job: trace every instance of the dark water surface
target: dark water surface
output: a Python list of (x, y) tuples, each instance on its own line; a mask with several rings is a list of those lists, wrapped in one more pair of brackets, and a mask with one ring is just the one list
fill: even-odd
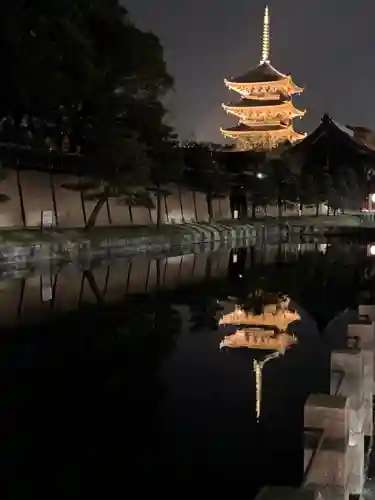
[[(71, 265), (5, 278), (0, 282), (0, 324), (2, 331), (0, 357), (0, 405), (2, 471), (15, 489), (37, 492), (48, 489), (53, 497), (80, 492), (90, 496), (103, 486), (107, 498), (119, 494), (132, 496), (240, 492), (250, 499), (263, 484), (299, 484), (303, 474), (303, 405), (309, 393), (329, 390), (329, 354), (323, 331), (328, 322), (347, 307), (355, 307), (359, 291), (371, 279), (372, 259), (366, 256), (366, 248), (335, 241), (328, 247), (323, 243), (298, 243), (244, 248), (234, 253), (226, 250), (154, 261), (141, 257), (132, 261), (98, 262), (83, 270)], [(252, 369), (252, 353), (246, 349), (220, 353), (219, 344), (224, 335), (216, 327), (217, 303), (230, 296), (243, 296), (260, 287), (268, 291), (289, 293), (303, 319), (293, 327), (299, 343), (284, 356), (267, 364), (263, 374), (262, 415), (258, 424), (255, 414), (255, 379)]]

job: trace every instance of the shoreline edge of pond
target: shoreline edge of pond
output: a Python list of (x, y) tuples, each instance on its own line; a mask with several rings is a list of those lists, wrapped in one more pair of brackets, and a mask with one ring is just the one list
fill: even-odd
[(265, 218), (261, 219), (235, 220), (164, 225), (158, 228), (156, 226), (106, 227), (99, 227), (86, 231), (82, 229), (52, 229), (42, 230), (38, 229), (0, 230), (0, 264), (15, 264), (27, 261), (29, 263), (48, 260), (58, 260), (73, 261), (103, 256), (117, 256), (132, 257), (139, 254), (166, 255), (178, 255), (200, 251), (197, 247), (204, 245), (209, 250), (230, 246), (239, 246), (249, 241), (260, 238), (267, 242), (294, 234), (323, 236), (327, 234), (340, 234), (341, 230), (361, 228), (375, 228), (375, 221), (364, 222), (360, 217), (351, 215), (338, 216)]

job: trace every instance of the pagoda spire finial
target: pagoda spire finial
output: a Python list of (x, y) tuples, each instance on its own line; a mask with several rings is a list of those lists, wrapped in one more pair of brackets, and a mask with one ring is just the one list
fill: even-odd
[(270, 24), (269, 9), (267, 5), (265, 8), (263, 25), (262, 46), (262, 53), (261, 64), (267, 62), (269, 62), (270, 48)]

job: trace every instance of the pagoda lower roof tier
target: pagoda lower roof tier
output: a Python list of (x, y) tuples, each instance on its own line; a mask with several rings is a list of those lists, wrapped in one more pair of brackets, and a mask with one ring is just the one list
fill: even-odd
[(243, 133), (262, 132), (260, 133), (279, 131), (287, 130), (290, 126), (289, 124), (285, 125), (279, 123), (271, 124), (259, 124), (252, 126), (242, 123), (241, 123), (236, 126), (221, 130), (224, 132), (233, 133)]
[(295, 131), (291, 125), (287, 126), (280, 125), (273, 125), (251, 126), (246, 125), (241, 123), (235, 127), (225, 129), (221, 128), (221, 133), (226, 137), (230, 138), (235, 139), (242, 137), (258, 137), (270, 135), (271, 136), (281, 136), (288, 140), (292, 142), (303, 139), (306, 135)]

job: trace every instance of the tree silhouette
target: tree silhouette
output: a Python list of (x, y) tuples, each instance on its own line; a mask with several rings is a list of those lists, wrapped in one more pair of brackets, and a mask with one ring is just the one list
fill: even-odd
[(230, 189), (230, 176), (228, 171), (220, 161), (218, 161), (215, 153), (218, 147), (213, 144), (192, 142), (189, 142), (184, 145), (183, 150), (185, 167), (184, 170), (184, 184), (194, 192), (196, 191), (205, 193), (209, 220), (210, 222), (213, 218), (213, 199), (223, 197), (229, 193)]
[(196, 298), (196, 300), (190, 302), (190, 310), (191, 314), (190, 321), (190, 331), (194, 333), (198, 333), (205, 329), (214, 330), (218, 329), (218, 313), (221, 309), (221, 307), (218, 303), (217, 298), (213, 297), (206, 296), (206, 297), (201, 296)]
[[(30, 6), (21, 1), (12, 2), (6, 18), (0, 21), (0, 51), (6, 75), (0, 83), (0, 89), (4, 98), (0, 106), (1, 140), (50, 153), (55, 151), (79, 154), (82, 160), (73, 169), (71, 161), (64, 163), (65, 171), (78, 173), (96, 183), (96, 203), (91, 214), (87, 214), (87, 228), (92, 227), (103, 205), (109, 197), (132, 197), (146, 184), (151, 152), (155, 145), (145, 141), (143, 130), (149, 119), (151, 107), (159, 108), (152, 123), (156, 136), (165, 126), (163, 122), (165, 112), (160, 100), (174, 83), (166, 69), (162, 46), (155, 35), (141, 31), (132, 23), (126, 11), (116, 0), (87, 2), (83, 0), (62, 0), (55, 6), (43, 0)], [(47, 154), (45, 159), (49, 171), (60, 168), (61, 158)], [(77, 190), (85, 192), (81, 184)]]

